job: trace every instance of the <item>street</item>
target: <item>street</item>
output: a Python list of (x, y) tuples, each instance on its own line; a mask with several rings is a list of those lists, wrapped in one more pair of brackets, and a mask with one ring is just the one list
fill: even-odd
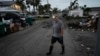
[[(29, 27), (24, 30), (8, 35), (4, 37), (0, 38), (0, 56), (46, 56), (46, 52), (50, 51), (49, 50), (49, 47), (51, 38), (52, 30), (51, 28), (45, 28), (41, 27), (43, 26), (40, 22), (35, 24), (34, 25)], [(68, 29), (66, 27), (64, 30), (64, 39), (65, 49), (65, 53), (66, 54), (62, 55), (61, 56), (82, 56), (77, 52), (75, 51), (79, 49), (77, 44), (74, 40), (73, 42), (72, 36), (68, 33)], [(53, 52), (51, 56), (60, 56), (61, 46), (57, 43), (55, 43)]]
[[(91, 0), (84, 1), (78, 0), (56, 0), (0, 0), (0, 56), (48, 56), (46, 55), (55, 56), (100, 56), (100, 17), (100, 6), (97, 5), (100, 5), (100, 0), (95, 0), (91, 1)], [(53, 41), (54, 43), (57, 39), (59, 41), (54, 44), (54, 50), (53, 47)], [(63, 37), (63, 40), (60, 38), (59, 37)], [(64, 46), (62, 41), (63, 41), (64, 39)], [(57, 37), (58, 38), (51, 38), (53, 37)], [(61, 44), (61, 45), (59, 44), (60, 42)], [(53, 49), (53, 53), (52, 50), (52, 48)], [(65, 48), (65, 53), (64, 51)], [(53, 21), (54, 19), (54, 23)], [(52, 39), (52, 41), (50, 40)], [(52, 55), (51, 53), (52, 52)]]

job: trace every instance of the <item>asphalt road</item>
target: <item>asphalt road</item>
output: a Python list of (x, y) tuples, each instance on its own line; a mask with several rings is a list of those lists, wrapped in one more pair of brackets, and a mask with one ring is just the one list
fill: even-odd
[[(52, 29), (50, 28), (42, 28), (43, 24), (42, 26), (41, 22), (38, 22), (32, 26), (25, 29), (21, 31), (17, 32), (13, 34), (8, 35), (4, 37), (0, 38), (0, 56), (47, 56), (45, 55), (46, 53), (47, 51), (48, 53), (51, 37), (52, 33)], [(77, 43), (73, 40), (71, 35), (68, 33), (68, 29), (64, 29), (64, 39), (65, 49), (65, 53), (64, 55), (60, 55), (61, 47), (58, 42), (56, 43), (55, 43), (53, 52), (51, 56), (83, 56), (78, 52), (77, 51), (79, 48)]]

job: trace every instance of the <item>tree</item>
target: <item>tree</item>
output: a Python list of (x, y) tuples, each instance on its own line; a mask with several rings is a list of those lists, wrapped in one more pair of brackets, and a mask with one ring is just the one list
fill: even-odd
[(26, 0), (27, 9), (28, 7), (29, 9), (29, 13), (30, 11), (30, 0)]
[(29, 4), (33, 6), (33, 9), (35, 13), (35, 6), (37, 11), (37, 9), (40, 3), (40, 0), (26, 0), (27, 5), (29, 5)]
[(74, 5), (76, 4), (78, 0), (74, 0), (74, 2), (71, 2), (70, 6), (69, 7), (70, 10), (74, 9)]
[(45, 4), (44, 7), (45, 12), (49, 13), (50, 11), (51, 5), (49, 4)]
[(90, 11), (91, 11), (90, 8), (86, 8), (85, 10), (84, 8), (84, 15), (88, 16)]
[(44, 6), (43, 5), (39, 5), (38, 12), (39, 10), (39, 14), (43, 14), (44, 12)]
[(84, 8), (88, 7), (86, 6), (88, 5), (84, 5)]
[(77, 2), (73, 7), (73, 9), (78, 9), (79, 8), (79, 4)]
[(36, 11), (38, 9), (40, 2), (40, 0), (36, 0)]
[(84, 15), (87, 16), (88, 16), (90, 11), (91, 11), (90, 8), (87, 7), (87, 5), (84, 5), (82, 8), (84, 12)]
[(35, 12), (36, 0), (30, 0), (30, 3), (33, 7), (34, 12)]
[(54, 8), (53, 11), (54, 14), (58, 12), (58, 8)]

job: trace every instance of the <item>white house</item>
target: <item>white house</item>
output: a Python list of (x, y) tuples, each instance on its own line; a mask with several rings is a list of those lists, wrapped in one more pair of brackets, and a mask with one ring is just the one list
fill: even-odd
[(68, 16), (72, 16), (77, 17), (75, 16), (83, 17), (83, 10), (79, 8), (78, 9), (70, 10), (68, 14)]

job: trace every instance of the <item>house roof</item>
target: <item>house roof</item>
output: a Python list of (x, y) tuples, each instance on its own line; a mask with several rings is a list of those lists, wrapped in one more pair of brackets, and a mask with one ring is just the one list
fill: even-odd
[(20, 12), (17, 10), (13, 9), (10, 7), (0, 7), (0, 12)]
[(9, 6), (15, 3), (14, 1), (0, 1), (0, 6)]

